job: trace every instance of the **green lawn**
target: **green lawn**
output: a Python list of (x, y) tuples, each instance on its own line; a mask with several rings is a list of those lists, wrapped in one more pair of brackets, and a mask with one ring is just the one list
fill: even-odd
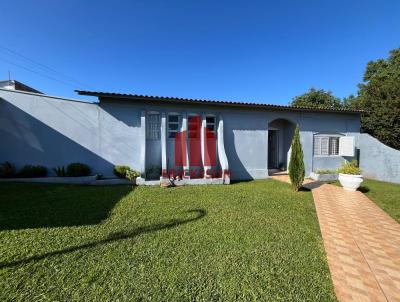
[(400, 184), (394, 184), (373, 180), (366, 179), (362, 184), (362, 187), (359, 189), (363, 192), (372, 200), (377, 204), (393, 218), (400, 223)]
[(196, 186), (165, 189), (157, 187), (98, 187), (20, 184), (0, 184), (0, 301), (210, 301), (329, 301), (335, 299), (311, 193), (304, 191), (297, 193), (292, 192), (289, 185), (271, 180), (238, 183), (228, 186)]

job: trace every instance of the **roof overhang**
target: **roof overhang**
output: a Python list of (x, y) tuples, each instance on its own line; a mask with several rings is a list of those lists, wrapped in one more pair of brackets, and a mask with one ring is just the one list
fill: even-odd
[(74, 90), (80, 95), (93, 96), (98, 97), (100, 102), (105, 99), (120, 99), (144, 102), (152, 103), (173, 104), (180, 104), (201, 105), (230, 107), (243, 108), (251, 110), (257, 109), (274, 110), (303, 111), (301, 112), (321, 112), (344, 113), (359, 114), (365, 112), (362, 110), (358, 110), (339, 108), (317, 108), (296, 106), (292, 106), (268, 104), (246, 102), (214, 100), (194, 99), (171, 97), (149, 96), (145, 95), (103, 92), (80, 90)]

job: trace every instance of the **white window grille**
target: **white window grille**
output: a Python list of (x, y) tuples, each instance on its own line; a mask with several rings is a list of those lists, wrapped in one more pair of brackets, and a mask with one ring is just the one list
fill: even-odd
[(321, 135), (317, 135), (315, 136), (314, 137), (314, 155), (321, 156), (332, 156), (339, 155), (340, 136), (333, 136), (331, 135), (327, 136)]
[(160, 138), (161, 131), (160, 130), (161, 125), (160, 122), (160, 114), (158, 113), (149, 113), (147, 117), (147, 122), (146, 135), (147, 139), (154, 140), (159, 140)]
[(208, 129), (207, 133), (207, 137), (215, 137), (216, 129), (216, 120), (215, 116), (207, 116), (206, 119), (206, 128)]
[(339, 155), (339, 137), (330, 137), (329, 140), (329, 154), (332, 155)]
[(180, 119), (179, 115), (175, 114), (172, 114), (168, 115), (168, 138), (175, 138), (177, 133), (179, 132), (179, 127)]

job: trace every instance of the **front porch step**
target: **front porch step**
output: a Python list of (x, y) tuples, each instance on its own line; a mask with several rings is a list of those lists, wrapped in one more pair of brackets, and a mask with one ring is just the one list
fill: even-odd
[[(223, 178), (197, 178), (195, 179), (189, 179), (175, 180), (174, 182), (176, 186), (189, 185), (207, 185), (226, 184), (230, 184), (225, 182)], [(161, 185), (161, 181), (159, 180), (146, 180), (139, 178), (135, 181), (137, 185), (144, 185), (148, 186)], [(163, 182), (169, 182), (168, 178), (167, 180), (163, 180)]]

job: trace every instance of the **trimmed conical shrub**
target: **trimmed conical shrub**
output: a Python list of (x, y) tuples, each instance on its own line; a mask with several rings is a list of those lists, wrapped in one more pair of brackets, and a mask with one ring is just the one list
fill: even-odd
[(289, 165), (288, 169), (289, 171), (289, 176), (292, 186), (295, 191), (298, 191), (301, 187), (303, 183), (305, 175), (304, 158), (301, 144), (300, 139), (299, 127), (297, 125), (295, 131), (293, 138), (291, 146), (291, 153)]

